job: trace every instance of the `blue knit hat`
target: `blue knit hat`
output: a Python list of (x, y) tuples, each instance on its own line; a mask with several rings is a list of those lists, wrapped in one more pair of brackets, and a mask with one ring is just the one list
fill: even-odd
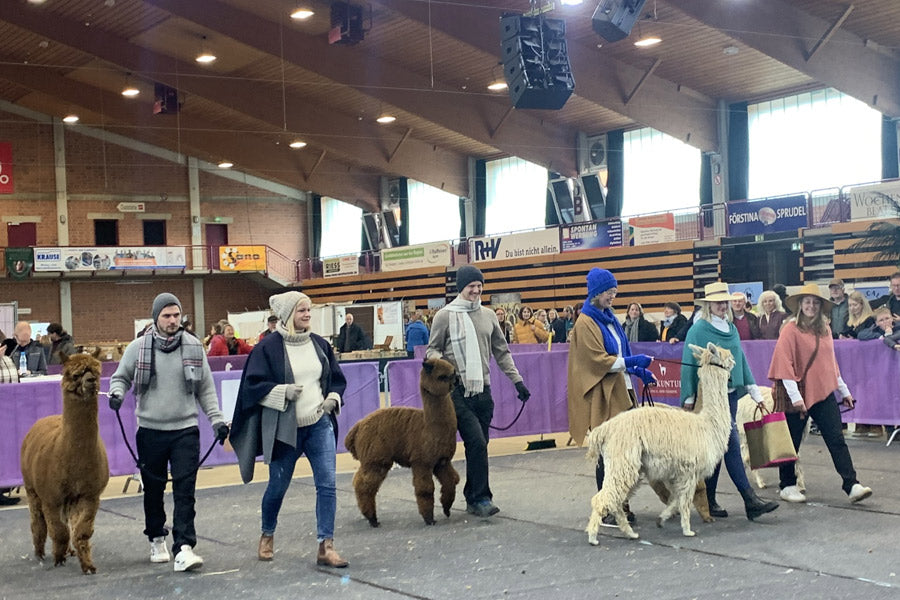
[(617, 286), (617, 281), (610, 271), (594, 267), (587, 274), (588, 301), (597, 295)]

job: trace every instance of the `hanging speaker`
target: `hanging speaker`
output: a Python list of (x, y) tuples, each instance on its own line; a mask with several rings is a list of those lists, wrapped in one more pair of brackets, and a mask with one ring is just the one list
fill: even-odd
[(609, 42), (616, 42), (628, 37), (635, 23), (639, 18), (646, 0), (601, 0), (592, 16), (592, 27), (596, 33)]
[(518, 109), (544, 109), (557, 110), (563, 107), (574, 89), (574, 81), (568, 59), (565, 35), (565, 22), (561, 19), (549, 19), (542, 16), (528, 17), (520, 15), (504, 15), (501, 19), (501, 59), (504, 65), (504, 74), (513, 106)]

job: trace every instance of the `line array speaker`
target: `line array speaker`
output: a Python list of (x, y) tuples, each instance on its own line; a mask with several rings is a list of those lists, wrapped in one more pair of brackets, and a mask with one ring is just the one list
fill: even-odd
[(518, 109), (561, 109), (572, 93), (575, 85), (568, 59), (565, 35), (565, 22), (561, 19), (549, 19), (542, 16), (528, 17), (520, 15), (504, 15), (501, 19), (501, 59), (504, 65), (504, 74), (513, 106)]
[(628, 37), (636, 21), (640, 16), (646, 0), (601, 0), (592, 16), (592, 26), (595, 32), (609, 42), (616, 42)]

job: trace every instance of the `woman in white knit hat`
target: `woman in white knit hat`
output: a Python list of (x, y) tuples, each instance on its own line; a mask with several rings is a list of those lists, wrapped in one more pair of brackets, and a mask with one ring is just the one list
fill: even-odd
[(258, 342), (249, 356), (242, 376), (232, 427), (231, 441), (237, 455), (243, 482), (251, 482), (256, 458), (261, 453), (269, 467), (269, 482), (262, 499), (262, 532), (258, 549), (258, 560), (269, 561), (274, 557), (274, 534), (281, 505), (292, 478), (296, 461), (305, 454), (311, 466), (316, 490), (316, 508), (318, 551), (316, 564), (333, 567), (346, 567), (348, 563), (334, 549), (333, 540), (336, 505), (335, 473), (336, 468), (337, 419), (346, 385), (346, 381), (330, 345), (323, 337), (310, 332), (311, 300), (305, 295), (295, 290), (270, 297), (270, 306), (279, 320), (275, 332)]

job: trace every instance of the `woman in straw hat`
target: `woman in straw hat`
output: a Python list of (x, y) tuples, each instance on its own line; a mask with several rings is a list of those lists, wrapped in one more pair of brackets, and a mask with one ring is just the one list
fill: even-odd
[[(873, 490), (858, 483), (850, 454), (841, 430), (841, 417), (834, 391), (839, 391), (844, 405), (852, 409), (855, 401), (841, 377), (835, 357), (831, 331), (824, 315), (830, 313), (833, 303), (820, 293), (818, 284), (806, 284), (796, 293), (787, 297), (785, 304), (795, 316), (785, 324), (777, 341), (768, 374), (769, 379), (782, 381), (796, 411), (785, 415), (795, 448), (798, 452), (807, 419), (811, 416), (821, 432), (837, 472), (842, 478), (842, 488), (853, 504), (871, 496)], [(805, 502), (806, 498), (796, 485), (797, 479), (793, 462), (780, 467), (780, 498), (790, 502)], [(805, 385), (802, 393), (798, 383)]]
[[(698, 302), (702, 308), (702, 317), (688, 330), (684, 347), (681, 377), (681, 399), (685, 409), (693, 410), (698, 384), (698, 370), (694, 363), (690, 345), (705, 346), (710, 342), (731, 352), (736, 363), (731, 373), (728, 395), (732, 426), (724, 461), (729, 475), (744, 500), (747, 518), (752, 520), (761, 515), (775, 510), (779, 504), (773, 501), (765, 502), (754, 493), (747, 478), (741, 455), (739, 440), (735, 423), (738, 400), (744, 393), (749, 393), (752, 399), (761, 404), (763, 400), (740, 345), (740, 337), (737, 329), (731, 320), (730, 304), (732, 299), (726, 283), (716, 282), (705, 286), (704, 295)], [(712, 475), (706, 481), (707, 496), (711, 515), (715, 517), (727, 517), (727, 511), (718, 505), (716, 499), (716, 491), (721, 462)]]

